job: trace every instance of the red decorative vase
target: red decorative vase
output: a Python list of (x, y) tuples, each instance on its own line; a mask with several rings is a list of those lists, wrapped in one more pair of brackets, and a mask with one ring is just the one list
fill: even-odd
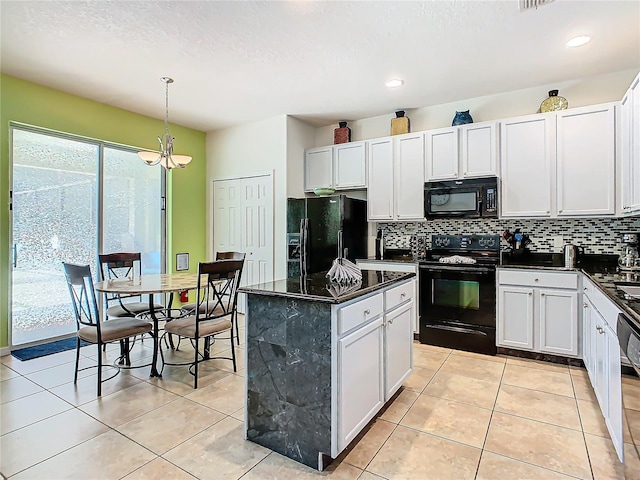
[(339, 128), (334, 129), (334, 144), (338, 144), (347, 143), (351, 141), (351, 129), (347, 125), (346, 121), (339, 122)]

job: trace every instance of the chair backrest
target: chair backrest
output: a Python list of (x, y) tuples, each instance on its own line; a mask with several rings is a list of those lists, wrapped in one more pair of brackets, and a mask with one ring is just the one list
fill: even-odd
[[(241, 272), (243, 265), (243, 260), (219, 260), (212, 262), (200, 262), (198, 268), (198, 307), (195, 309), (197, 321), (224, 316), (232, 313), (236, 310), (237, 300), (237, 290), (239, 286)], [(206, 309), (200, 309), (202, 305), (207, 305)]]
[(66, 279), (72, 302), (76, 320), (76, 324), (78, 329), (84, 326), (92, 326), (98, 328), (98, 335), (100, 335), (100, 326), (98, 309), (95, 294), (91, 269), (89, 265), (78, 265), (63, 262)]
[[(99, 257), (101, 280), (107, 280), (127, 277), (133, 275), (134, 271), (139, 275), (141, 274), (141, 252), (116, 252), (118, 253), (100, 254)], [(110, 300), (129, 298), (135, 297), (140, 298), (140, 295), (126, 295), (105, 293), (105, 298), (108, 304)]]
[[(246, 255), (245, 253), (241, 252), (227, 251), (229, 252), (216, 252), (216, 260), (240, 260), (244, 263)], [(242, 273), (242, 267), (240, 273), (238, 280), (239, 284), (241, 279)]]

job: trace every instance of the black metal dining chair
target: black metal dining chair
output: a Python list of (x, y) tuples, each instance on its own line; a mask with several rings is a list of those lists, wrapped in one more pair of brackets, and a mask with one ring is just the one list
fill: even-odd
[[(212, 262), (199, 262), (198, 271), (197, 304), (190, 315), (168, 322), (165, 326), (165, 335), (170, 334), (189, 339), (194, 349), (194, 358), (192, 362), (182, 363), (171, 363), (165, 361), (164, 354), (161, 349), (163, 365), (178, 365), (189, 366), (189, 371), (194, 377), (194, 388), (198, 387), (198, 365), (204, 361), (212, 359), (226, 359), (232, 361), (234, 373), (236, 369), (236, 364), (234, 338), (234, 319), (237, 312), (237, 294), (243, 262), (242, 260), (220, 260)], [(230, 332), (230, 338), (231, 357), (212, 357), (210, 351), (216, 340), (216, 336), (224, 332)]]
[[(124, 317), (114, 318), (105, 322), (101, 321), (93, 284), (93, 277), (89, 265), (77, 265), (63, 262), (66, 279), (71, 298), (76, 321), (77, 335), (74, 383), (76, 385), (79, 369), (79, 363), (81, 340), (98, 346), (98, 374), (97, 396), (101, 396), (102, 383), (118, 375), (120, 369), (115, 363), (109, 366), (116, 368), (116, 373), (106, 379), (102, 379), (102, 347), (109, 343), (120, 342), (120, 361), (125, 365), (131, 366), (129, 355), (129, 339), (139, 334), (152, 333), (152, 324), (133, 317)], [(93, 367), (86, 367), (82, 370)]]
[[(227, 252), (216, 252), (216, 260), (238, 260), (243, 262), (243, 266), (240, 272), (240, 276), (238, 279), (238, 286), (240, 283), (246, 254), (242, 252), (229, 251)], [(239, 346), (240, 343), (239, 336), (239, 331), (237, 311), (236, 310), (233, 320), (235, 328), (236, 342)], [(194, 303), (190, 303), (182, 306), (182, 311), (191, 314), (195, 310), (196, 304)], [(203, 313), (207, 311), (209, 307), (213, 308), (214, 305), (203, 304), (200, 307)]]
[[(101, 277), (102, 280), (112, 280), (121, 278), (125, 278), (134, 274), (141, 275), (141, 256), (140, 252), (119, 252), (115, 253), (100, 254), (99, 258)], [(148, 312), (150, 308), (149, 302), (143, 300), (141, 295), (125, 295), (104, 293), (107, 318), (128, 317)], [(159, 311), (164, 308), (161, 304), (154, 303), (154, 310)]]

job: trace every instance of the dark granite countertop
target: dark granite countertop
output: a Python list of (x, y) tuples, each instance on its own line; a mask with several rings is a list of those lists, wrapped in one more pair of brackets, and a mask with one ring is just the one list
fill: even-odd
[(640, 286), (640, 272), (621, 272), (618, 268), (616, 255), (605, 255), (589, 254), (585, 255), (575, 268), (564, 268), (563, 254), (559, 254), (533, 253), (515, 258), (503, 254), (500, 268), (520, 268), (541, 270), (572, 271), (584, 273), (592, 280), (605, 295), (609, 298), (640, 327), (640, 298), (631, 297), (617, 287), (616, 285), (623, 285)]
[(390, 262), (413, 263), (418, 263), (417, 259), (413, 257), (410, 249), (400, 248), (386, 248), (384, 254), (384, 259), (376, 259), (375, 256), (371, 256), (365, 259), (359, 259), (361, 260), (379, 262)]
[(326, 271), (306, 276), (286, 279), (243, 287), (237, 290), (241, 293), (297, 298), (308, 300), (338, 304), (345, 302), (402, 281), (415, 277), (415, 273), (407, 272), (385, 272), (373, 270), (362, 270), (363, 277), (360, 283), (350, 286), (340, 286), (331, 283), (326, 276)]

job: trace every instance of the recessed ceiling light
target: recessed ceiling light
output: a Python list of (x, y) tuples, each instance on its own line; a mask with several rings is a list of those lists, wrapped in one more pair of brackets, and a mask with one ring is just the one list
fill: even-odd
[(392, 80), (388, 80), (385, 84), (386, 87), (391, 88), (395, 88), (400, 86), (403, 85), (404, 81), (400, 79), (390, 79)]
[(582, 36), (577, 36), (571, 39), (566, 43), (566, 47), (578, 47), (583, 45), (589, 42), (591, 39), (590, 37), (585, 35), (580, 35)]

